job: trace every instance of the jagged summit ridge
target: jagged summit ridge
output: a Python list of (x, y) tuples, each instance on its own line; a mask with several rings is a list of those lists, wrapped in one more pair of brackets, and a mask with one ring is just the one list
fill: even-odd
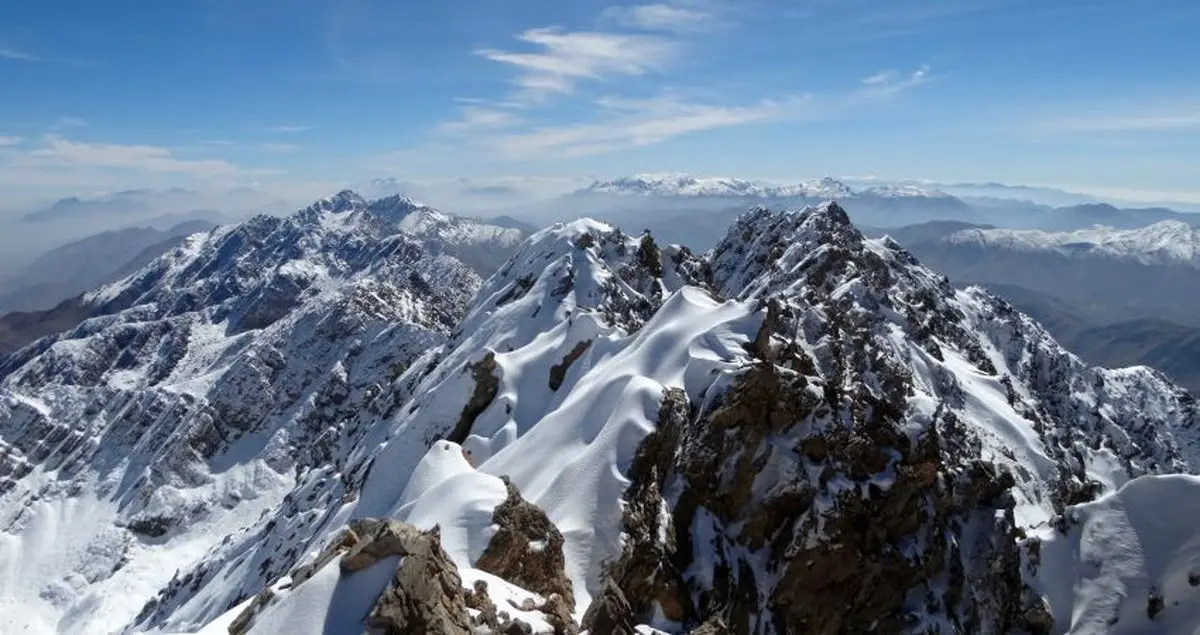
[[(412, 617), (402, 599), (432, 596), (396, 561), (359, 562), (361, 553), (387, 554), (397, 541), (428, 553), (445, 597), (430, 609), (451, 612), (454, 624), (496, 629), (502, 610), (538, 632), (726, 629), (733, 632), (1038, 632), (1048, 623), (1069, 624), (1063, 601), (1027, 565), (1035, 546), (1069, 528), (1073, 506), (1115, 491), (1133, 476), (1196, 470), (1197, 403), (1147, 369), (1101, 370), (1082, 365), (1028, 318), (978, 289), (958, 291), (891, 241), (865, 240), (838, 202), (781, 212), (758, 207), (740, 216), (711, 254), (700, 255), (588, 219), (552, 226), (524, 240), (471, 296), (438, 297), (467, 268), (433, 244), (404, 232), (376, 233), (368, 202), (348, 196), (318, 202), (303, 248), (345, 250), (345, 263), (365, 254), (412, 253), (343, 278), (270, 325), (202, 346), (196, 337), (166, 379), (131, 387), (126, 369), (101, 370), (98, 388), (7, 383), (0, 430), (26, 429), (14, 453), (13, 493), (0, 495), (0, 510), (35, 500), (75, 501), (69, 487), (46, 487), (32, 470), (66, 462), (32, 440), (78, 436), (114, 444), (141, 463), (162, 464), (141, 481), (101, 461), (74, 461), (74, 486), (106, 501), (86, 537), (62, 537), (79, 554), (100, 550), (130, 562), (78, 588), (53, 577), (30, 580), (36, 609), (54, 617), (127, 583), (161, 545), (179, 573), (138, 582), (139, 615), (121, 614), (101, 630), (191, 631), (244, 615), (252, 633), (285, 624), (359, 624), (363, 615)], [(279, 231), (245, 227), (236, 249), (218, 240), (195, 248), (228, 263), (211, 272), (244, 271)], [(61, 409), (82, 391), (94, 391), (101, 416)], [(20, 532), (49, 511), (32, 507), (1, 519)], [(89, 484), (98, 473), (137, 486), (114, 491)], [(425, 322), (412, 297), (453, 312)], [(134, 314), (120, 313), (110, 337), (124, 343)], [(543, 578), (512, 565), (526, 557), (545, 564)], [(203, 305), (180, 315), (218, 329)], [(137, 336), (133, 351), (165, 350), (155, 339)], [(170, 551), (192, 539), (204, 550)], [(117, 405), (152, 399), (134, 411)]]

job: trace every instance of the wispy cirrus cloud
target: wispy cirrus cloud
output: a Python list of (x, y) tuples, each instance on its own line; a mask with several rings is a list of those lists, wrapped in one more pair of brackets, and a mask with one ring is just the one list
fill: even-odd
[(458, 119), (441, 123), (436, 128), (437, 132), (453, 134), (467, 133), (482, 130), (491, 130), (510, 127), (523, 123), (524, 119), (513, 112), (492, 107), (469, 104), (460, 107), (460, 115)]
[(813, 120), (839, 117), (898, 97), (931, 81), (930, 67), (923, 66), (907, 73), (891, 70), (875, 74), (842, 91), (817, 94), (796, 94), (750, 101), (723, 103), (690, 99), (680, 93), (667, 90), (651, 98), (610, 95), (591, 100), (570, 122), (556, 125), (537, 125), (533, 120), (517, 117), (506, 111), (479, 111), (439, 126), (438, 132), (472, 132), (459, 137), (459, 141), (490, 153), (513, 159), (568, 158), (608, 153), (652, 145), (685, 135), (720, 129), (786, 120)]
[(61, 57), (50, 57), (22, 48), (7, 46), (0, 46), (0, 61), (40, 64), (53, 64), (71, 66), (98, 66), (97, 62), (91, 60)]
[(221, 158), (189, 158), (178, 156), (169, 148), (159, 146), (80, 142), (50, 134), (44, 137), (38, 146), (17, 154), (2, 166), (18, 170), (54, 170), (80, 168), (119, 170), (150, 173), (170, 173), (202, 178), (255, 173), (270, 173), (274, 171), (249, 170)]
[[(671, 89), (670, 76), (685, 53), (703, 55), (705, 38), (692, 36), (705, 30), (734, 25), (735, 12), (722, 0), (662, 0), (651, 3), (610, 6), (596, 18), (605, 27), (597, 30), (570, 30), (560, 27), (529, 28), (516, 36), (526, 47), (476, 49), (474, 53), (516, 71), (511, 79), (519, 91), (493, 100), (459, 99), (459, 117), (434, 126), (437, 141), (426, 148), (444, 157), (458, 149), (512, 159), (546, 159), (580, 157), (648, 146), (689, 134), (773, 121), (837, 116), (839, 112), (891, 98), (931, 81), (930, 69), (924, 66), (907, 73), (891, 70), (880, 72), (839, 93), (812, 95), (789, 89), (778, 95), (733, 99), (711, 95), (706, 98), (686, 97), (687, 90)], [(666, 88), (647, 97), (646, 82), (626, 81), (650, 74), (663, 77)], [(586, 82), (605, 87), (605, 96), (596, 98), (577, 88)]]
[(810, 101), (809, 97), (801, 96), (778, 100), (763, 100), (749, 104), (731, 105), (692, 103), (670, 95), (649, 99), (606, 98), (596, 102), (602, 112), (592, 120), (558, 126), (546, 126), (485, 136), (477, 140), (488, 149), (513, 158), (568, 158), (600, 154), (656, 144), (686, 134), (745, 125), (801, 115)]
[(308, 131), (312, 129), (312, 126), (301, 125), (274, 125), (266, 128), (267, 132), (280, 133), (300, 133)]
[(536, 100), (552, 94), (571, 94), (579, 81), (610, 76), (638, 76), (664, 68), (676, 53), (676, 47), (670, 39), (651, 35), (595, 31), (569, 31), (556, 27), (527, 29), (516, 37), (520, 41), (533, 46), (535, 50), (523, 52), (492, 48), (476, 49), (475, 54), (490, 60), (515, 67), (519, 72), (513, 81), (521, 90), (520, 97)]
[(912, 89), (925, 84), (932, 80), (931, 71), (929, 65), (923, 65), (917, 69), (906, 74), (900, 72), (893, 69), (882, 71), (863, 79), (858, 94), (867, 97), (889, 97)]
[(19, 136), (8, 136), (0, 135), (0, 148), (11, 147), (21, 144), (24, 139)]
[(13, 61), (30, 62), (39, 62), (46, 61), (41, 56), (27, 51), (10, 48), (0, 48), (0, 59)]
[(623, 27), (650, 31), (689, 32), (709, 30), (723, 25), (723, 17), (727, 12), (725, 6), (712, 0), (678, 0), (671, 2), (659, 2), (647, 4), (614, 6), (606, 8), (601, 15), (604, 20)]

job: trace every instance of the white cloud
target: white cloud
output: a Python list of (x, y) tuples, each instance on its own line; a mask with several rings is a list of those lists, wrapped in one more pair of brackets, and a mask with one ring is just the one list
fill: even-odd
[(23, 141), (23, 138), (18, 136), (6, 136), (0, 135), (0, 148), (6, 147), (10, 147), (18, 145)]
[(917, 69), (905, 75), (895, 70), (886, 70), (864, 78), (861, 82), (862, 86), (855, 97), (878, 98), (888, 98), (925, 84), (932, 80), (929, 65), (923, 65)]
[(696, 1), (688, 2), (655, 3), (629, 6), (612, 6), (604, 10), (601, 17), (620, 25), (635, 29), (683, 32), (702, 30), (715, 26), (717, 22), (717, 16), (710, 8)]
[(648, 35), (604, 32), (570, 32), (557, 28), (528, 29), (519, 35), (517, 39), (540, 48), (540, 52), (516, 52), (497, 49), (478, 49), (475, 53), (488, 59), (517, 67), (521, 71), (515, 80), (529, 98), (540, 98), (553, 93), (571, 93), (577, 82), (586, 79), (599, 79), (606, 76), (638, 76), (663, 68), (676, 53), (675, 43), (665, 38)]
[(862, 80), (863, 85), (878, 85), (885, 84), (894, 80), (896, 73), (895, 71), (883, 71), (868, 77)]
[(479, 141), (492, 150), (513, 158), (545, 158), (586, 156), (651, 145), (691, 133), (763, 122), (788, 117), (802, 116), (809, 101), (808, 97), (798, 97), (781, 100), (763, 100), (752, 104), (731, 106), (685, 102), (673, 96), (666, 95), (653, 99), (636, 100), (609, 98), (599, 101), (603, 114), (595, 120), (560, 126), (542, 127), (524, 131), (498, 134), (482, 137)]
[(311, 126), (293, 125), (275, 125), (267, 128), (268, 132), (283, 133), (296, 133), (305, 132), (311, 130)]
[(178, 173), (201, 177), (233, 174), (240, 171), (239, 167), (221, 159), (184, 159), (173, 156), (169, 148), (141, 145), (101, 144), (72, 141), (53, 135), (47, 135), (42, 146), (18, 155), (12, 164), (19, 168), (82, 167), (135, 170), (150, 172)]
[(473, 105), (468, 105), (461, 108), (459, 119), (442, 123), (437, 126), (437, 132), (452, 134), (458, 134), (480, 130), (491, 130), (510, 127), (522, 123), (522, 119), (513, 113), (486, 107)]
[(8, 48), (0, 48), (0, 59), (4, 59), (16, 61), (35, 62), (41, 62), (46, 60), (35, 54), (24, 51)]

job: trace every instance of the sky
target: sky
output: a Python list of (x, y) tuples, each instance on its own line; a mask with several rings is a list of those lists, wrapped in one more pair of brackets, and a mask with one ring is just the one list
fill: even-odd
[(953, 0), (681, 0), (620, 4), (613, 0), (469, 0), (415, 2), (372, 0), (175, 0), (168, 2), (41, 0), (0, 3), (0, 188), (9, 202), (146, 187), (228, 188), (245, 186), (317, 193), (341, 183), (388, 176), (419, 183), (455, 180), (486, 193), (552, 188), (590, 178), (660, 170), (793, 181), (829, 175), (1044, 185), (1140, 200), (1200, 200), (1200, 4), (1190, 0)]

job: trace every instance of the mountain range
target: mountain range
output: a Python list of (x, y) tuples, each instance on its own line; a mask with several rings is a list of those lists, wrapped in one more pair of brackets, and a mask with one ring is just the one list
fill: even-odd
[(1155, 370), (1093, 368), (1062, 347), (1036, 321), (982, 288), (958, 288), (891, 238), (867, 239), (838, 202), (782, 212), (758, 206), (735, 216), (711, 251), (700, 252), (588, 218), (555, 224), (532, 234), (444, 214), (400, 196), (368, 201), (347, 190), (283, 218), (264, 216), (190, 237), (136, 272), (79, 297), (85, 319), (0, 359), (0, 628), (15, 632), (357, 633), (362, 631), (468, 633), (1098, 632), (1189, 632), (1198, 621), (1195, 514), (1199, 503), (1200, 416), (1195, 398)]
[(217, 225), (198, 219), (181, 222), (163, 230), (150, 226), (119, 229), (94, 235), (51, 249), (0, 282), (0, 312), (42, 310), (50, 308), (65, 299), (126, 276), (182, 242), (187, 235), (210, 230)]
[(1200, 391), (1200, 301), (1200, 282), (1196, 258), (1197, 236), (1195, 227), (1178, 221), (1164, 221), (1136, 229), (1100, 227), (1064, 232), (1003, 229), (958, 222), (935, 222), (891, 230), (870, 229), (870, 235), (893, 237), (921, 259), (962, 285), (983, 284), (1038, 320), (1062, 343), (1092, 363), (1113, 367), (1142, 363), (1163, 370), (1193, 391)]
[[(1015, 229), (1037, 229), (1057, 231), (1086, 229), (1098, 224), (1119, 228), (1138, 228), (1162, 221), (1173, 220), (1189, 224), (1200, 222), (1200, 216), (1164, 208), (1118, 208), (1111, 205), (1091, 202), (1057, 207), (1018, 197), (1027, 192), (1019, 188), (1007, 198), (980, 195), (981, 191), (1001, 195), (1008, 191), (1001, 187), (981, 190), (962, 186), (956, 189), (975, 195), (959, 197), (926, 183), (873, 183), (857, 188), (832, 178), (786, 184), (731, 178), (705, 178), (673, 173), (636, 175), (597, 181), (587, 187), (548, 201), (509, 208), (504, 213), (538, 225), (586, 214), (619, 226), (646, 228), (666, 240), (708, 249), (721, 237), (725, 228), (749, 205), (763, 204), (775, 208), (803, 207), (831, 199), (841, 202), (857, 225), (893, 229), (930, 222), (953, 221)], [(1039, 196), (1039, 200), (1086, 200), (1069, 196), (1059, 198)]]

